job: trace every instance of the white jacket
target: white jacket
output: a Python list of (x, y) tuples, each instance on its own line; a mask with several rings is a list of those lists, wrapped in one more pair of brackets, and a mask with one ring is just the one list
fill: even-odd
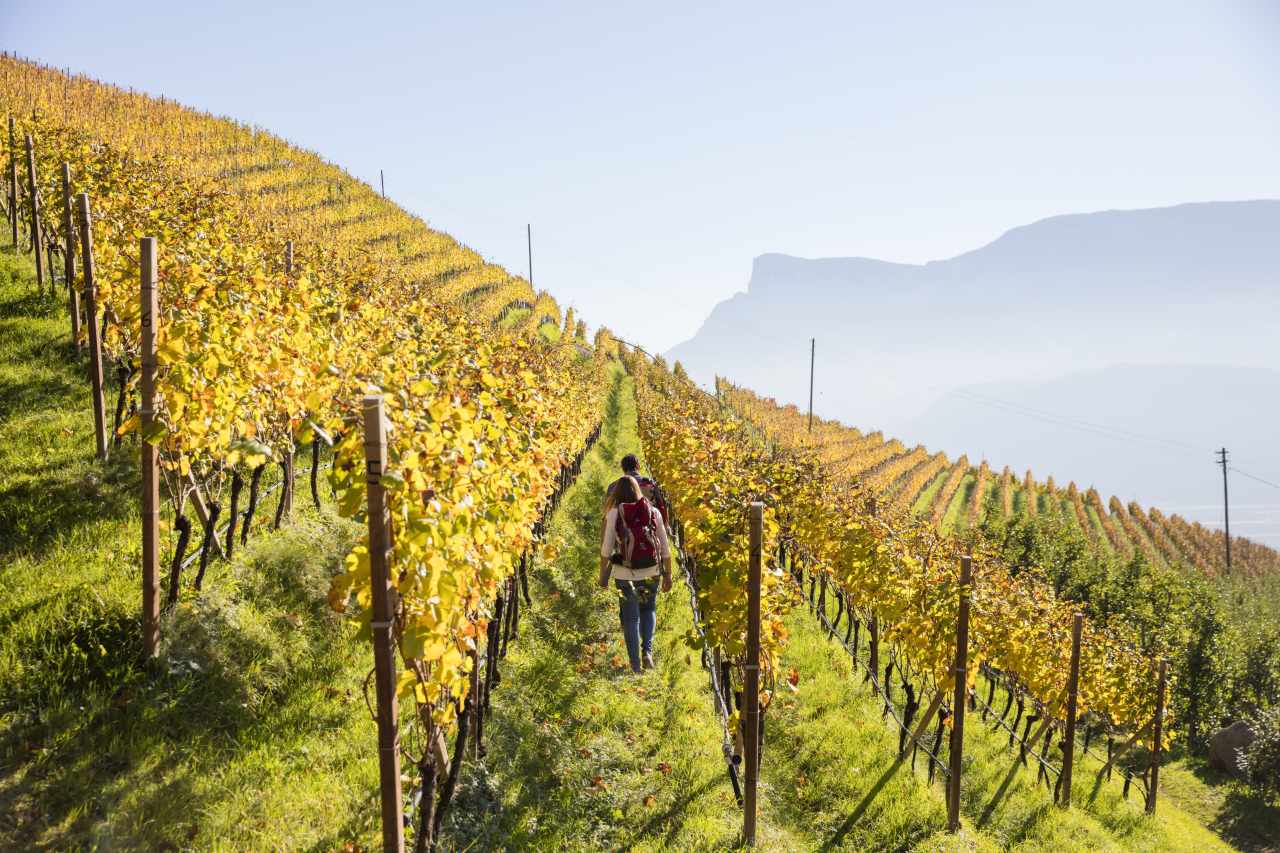
[[(670, 558), (670, 550), (665, 525), (658, 509), (645, 501), (651, 512), (654, 526), (658, 532), (659, 564), (648, 568), (631, 570), (621, 565), (613, 565), (611, 576), (612, 580), (643, 580), (657, 577), (660, 573), (662, 561)], [(605, 520), (603, 540), (601, 550), (601, 557), (609, 558), (619, 549), (616, 527), (619, 509), (615, 506), (609, 510)]]

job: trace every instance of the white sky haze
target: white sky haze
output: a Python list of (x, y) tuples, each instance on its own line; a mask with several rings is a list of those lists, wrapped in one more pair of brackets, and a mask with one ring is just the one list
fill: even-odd
[(516, 272), (525, 272), (524, 223), (533, 224), (535, 281), (587, 317), (649, 347), (664, 349), (693, 334), (714, 303), (745, 287), (752, 257), (771, 250), (805, 256), (859, 255), (918, 263), (976, 248), (1011, 227), (1056, 213), (1280, 196), (1276, 59), (1280, 5), (1260, 2), (1041, 2), (900, 4), (469, 3), (121, 3), (6, 0), (0, 7), (0, 48), (259, 125), (320, 154), (374, 185), (381, 167), (394, 200)]

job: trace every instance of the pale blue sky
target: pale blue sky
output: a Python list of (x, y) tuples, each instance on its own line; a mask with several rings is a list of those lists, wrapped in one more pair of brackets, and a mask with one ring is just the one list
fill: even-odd
[(692, 334), (715, 302), (745, 287), (753, 256), (772, 250), (807, 256), (860, 255), (917, 263), (975, 248), (1010, 227), (1055, 213), (1221, 199), (1280, 197), (1280, 116), (1274, 47), (1280, 34), (1280, 5), (1261, 2), (1102, 2), (735, 4), (304, 3), (122, 3), (6, 0), (0, 6), (0, 46), (28, 57), (262, 125), (374, 182), (383, 167), (391, 197), (514, 271), (525, 271), (524, 224), (533, 222), (535, 281), (597, 323), (659, 350)]

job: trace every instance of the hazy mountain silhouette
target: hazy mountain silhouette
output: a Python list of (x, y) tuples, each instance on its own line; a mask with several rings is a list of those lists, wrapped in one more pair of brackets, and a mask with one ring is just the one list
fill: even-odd
[[(1011, 230), (986, 246), (950, 259), (912, 266), (861, 258), (804, 259), (771, 253), (756, 258), (747, 290), (717, 305), (696, 335), (668, 352), (704, 383), (718, 374), (803, 408), (808, 398), (809, 338), (817, 337), (816, 412), (973, 458), (984, 452), (994, 467), (1010, 464), (1146, 501), (1213, 503), (1198, 484), (1185, 489), (1153, 463), (1129, 464), (1139, 445), (1090, 443), (1102, 437), (967, 400), (962, 414), (954, 389), (991, 383), (1019, 383), (981, 394), (1095, 423), (1204, 445), (1204, 452), (1233, 441), (1234, 429), (1245, 422), (1277, 423), (1275, 374), (1219, 368), (1174, 367), (1146, 374), (1141, 367), (1203, 364), (1274, 369), (1280, 362), (1280, 200), (1186, 204), (1169, 208), (1057, 216)], [(1264, 471), (1280, 472), (1276, 442), (1243, 436), (1234, 450)], [(1270, 501), (1280, 504), (1280, 491), (1271, 490)], [(1053, 445), (1065, 451), (1056, 457), (1046, 450)]]

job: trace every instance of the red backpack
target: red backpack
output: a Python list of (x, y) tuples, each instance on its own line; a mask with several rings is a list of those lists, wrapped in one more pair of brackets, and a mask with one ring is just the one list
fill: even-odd
[(624, 567), (632, 570), (649, 568), (658, 564), (659, 546), (657, 525), (653, 508), (645, 499), (634, 502), (618, 504), (615, 529)]

